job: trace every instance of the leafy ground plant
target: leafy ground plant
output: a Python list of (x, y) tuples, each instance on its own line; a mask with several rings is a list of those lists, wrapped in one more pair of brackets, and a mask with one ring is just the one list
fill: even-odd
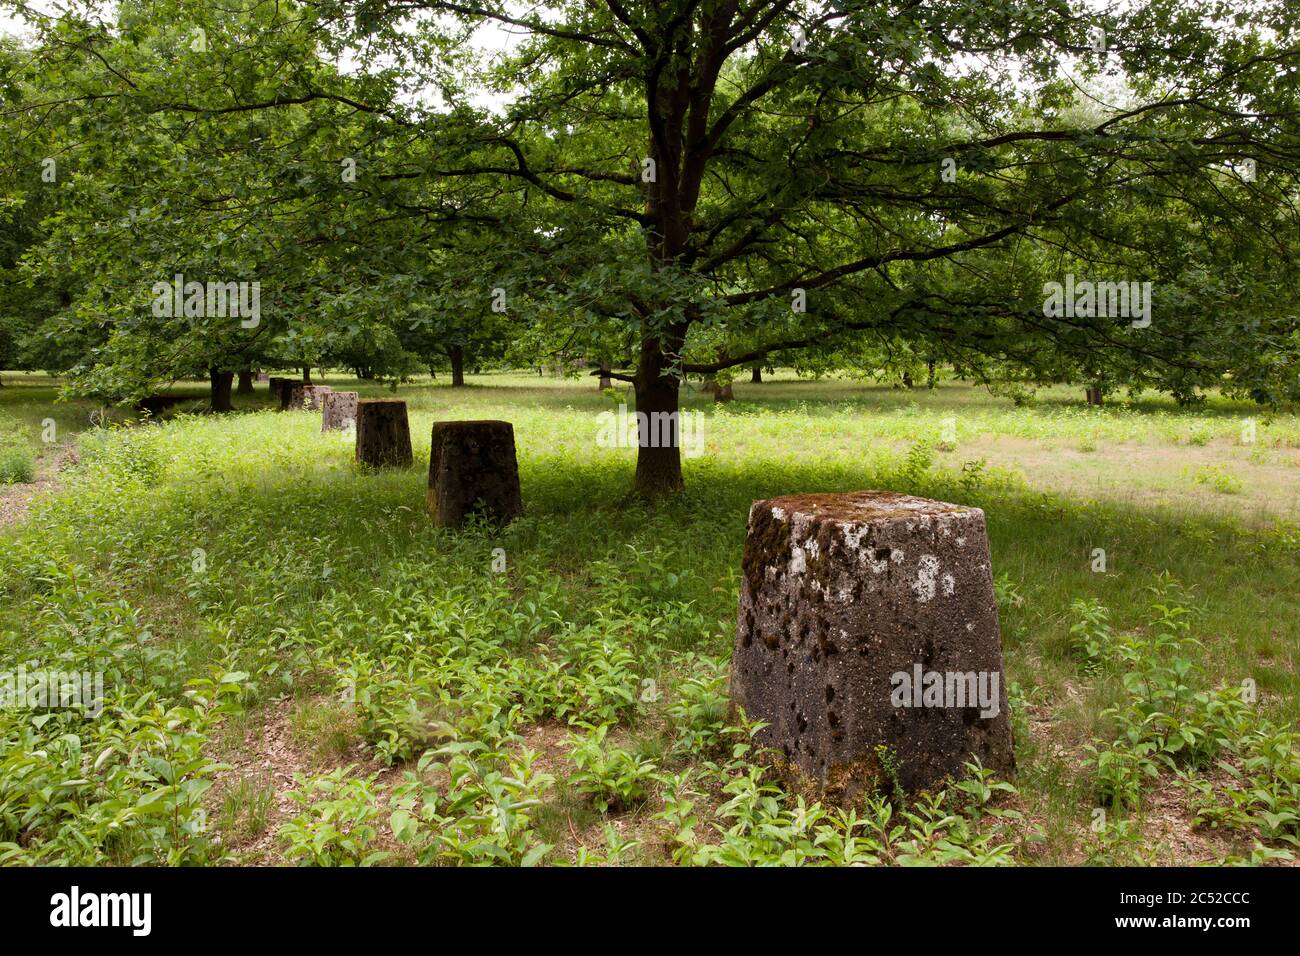
[(370, 849), (379, 832), (376, 825), (383, 812), (374, 788), (375, 774), (363, 780), (349, 777), (354, 768), (350, 766), (313, 778), (297, 776), (298, 788), (288, 796), (304, 810), (280, 828), (279, 836), (286, 845), (286, 857), (303, 865), (328, 866), (370, 866), (388, 860), (390, 852)]
[(613, 744), (608, 739), (609, 725), (596, 726), (579, 724), (587, 730), (585, 734), (570, 738), (569, 758), (576, 769), (567, 782), (579, 792), (590, 797), (595, 807), (602, 812), (622, 810), (645, 800), (649, 794), (651, 785), (660, 778), (655, 764), (628, 750)]

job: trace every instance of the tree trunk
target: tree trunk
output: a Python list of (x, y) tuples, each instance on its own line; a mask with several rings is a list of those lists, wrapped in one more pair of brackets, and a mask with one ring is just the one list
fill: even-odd
[(454, 345), (449, 347), (448, 352), (451, 363), (452, 379), (452, 387), (462, 387), (465, 385), (464, 376), (464, 360), (463, 347), (459, 345)]
[(612, 380), (609, 375), (610, 371), (610, 367), (608, 361), (602, 361), (599, 366), (599, 370), (600, 374), (598, 388), (602, 391), (613, 387)]
[(215, 367), (210, 367), (211, 411), (215, 413), (233, 412), (234, 408), (231, 399), (231, 392), (234, 373), (229, 371), (220, 371)]
[(928, 374), (927, 379), (927, 388), (932, 389), (936, 388), (936, 361), (933, 359), (929, 359), (927, 363)]
[(1093, 386), (1086, 389), (1087, 403), (1091, 406), (1103, 406), (1103, 398), (1102, 389), (1097, 386)]
[(302, 382), (305, 384), (312, 384), (311, 371), (309, 366), (304, 366), (302, 369)]
[(761, 366), (757, 365), (752, 367), (751, 376), (751, 384), (761, 384), (763, 380)]
[(254, 382), (253, 371), (250, 369), (244, 369), (239, 372), (237, 394), (242, 395), (250, 395), (254, 394)]
[[(642, 498), (651, 500), (682, 491), (684, 487), (680, 455), (679, 380), (669, 370), (669, 362), (662, 343), (656, 336), (647, 334), (643, 340), (634, 385), (636, 411), (647, 413), (646, 433), (640, 435), (635, 476), (635, 490)], [(672, 352), (679, 354), (685, 335), (685, 326), (679, 326), (672, 332), (673, 340), (667, 343)], [(668, 423), (666, 427), (655, 427), (656, 415), (660, 416), (659, 421)], [(661, 442), (660, 435), (666, 435), (669, 440)]]
[(437, 378), (436, 369), (433, 365), (429, 365), (429, 372), (430, 376), (433, 380)]

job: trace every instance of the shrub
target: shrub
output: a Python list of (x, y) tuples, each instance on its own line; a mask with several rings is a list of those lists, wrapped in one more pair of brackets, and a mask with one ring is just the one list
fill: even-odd
[(24, 444), (0, 444), (0, 484), (27, 483), (33, 481), (35, 476), (35, 457), (29, 447)]
[(371, 866), (390, 857), (388, 852), (368, 850), (378, 833), (374, 824), (382, 813), (374, 788), (375, 773), (364, 779), (347, 779), (354, 767), (348, 766), (314, 779), (296, 775), (299, 788), (288, 795), (305, 810), (280, 828), (279, 835), (287, 845), (287, 855), (305, 865)]
[(1207, 484), (1216, 491), (1223, 494), (1238, 494), (1244, 489), (1243, 481), (1222, 465), (1212, 464), (1203, 466), (1194, 474), (1194, 481), (1198, 484)]

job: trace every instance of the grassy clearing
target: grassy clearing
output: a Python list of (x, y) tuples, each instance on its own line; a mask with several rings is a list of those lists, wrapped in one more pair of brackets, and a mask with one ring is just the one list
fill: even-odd
[[(720, 410), (698, 394), (686, 406), (706, 411), (707, 454), (686, 461), (687, 497), (652, 509), (626, 502), (634, 453), (595, 446), (596, 414), (618, 401), (586, 382), (494, 374), (458, 391), (423, 381), (399, 390), (410, 406), (417, 465), (408, 471), (358, 475), (346, 436), (322, 436), (314, 413), (179, 416), (161, 426), (83, 431), (80, 462), (22, 524), (0, 533), (0, 662), (104, 671), (108, 687), (106, 713), (95, 722), (63, 710), (0, 710), (0, 860), (19, 862), (593, 863), (1265, 861), (1296, 846), (1300, 803), (1297, 756), (1300, 538), (1294, 515), (1300, 422), (1220, 401), (1186, 412), (1153, 399), (1093, 410), (1052, 391), (1026, 409), (957, 383), (912, 392), (842, 382), (737, 384), (737, 402)], [(725, 692), (746, 516), (751, 500), (792, 492), (888, 488), (983, 506), (988, 517), (1020, 762), (1014, 793), (980, 775), (912, 805), (881, 796), (846, 817), (785, 794), (752, 763), (744, 728), (729, 725)], [(504, 418), (514, 422), (527, 513), (503, 532), (436, 530), (421, 510), (433, 418)], [(51, 414), (52, 385), (6, 374), (0, 411), (29, 431)], [(1192, 469), (1217, 463), (1241, 481), (1227, 494)], [(1253, 680), (1258, 701), (1240, 704), (1244, 679)], [(1241, 443), (1243, 421), (1255, 418), (1255, 442)], [(492, 571), (495, 548), (506, 551), (506, 572)], [(70, 409), (68, 431), (87, 425)]]

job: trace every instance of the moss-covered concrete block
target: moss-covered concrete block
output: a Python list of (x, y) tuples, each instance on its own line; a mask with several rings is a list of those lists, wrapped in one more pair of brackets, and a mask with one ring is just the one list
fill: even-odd
[(502, 421), (445, 421), (433, 423), (431, 435), (431, 457), (426, 499), (427, 510), (438, 526), (460, 527), (470, 512), (479, 512), (503, 526), (522, 512), (522, 502), (512, 424)]

